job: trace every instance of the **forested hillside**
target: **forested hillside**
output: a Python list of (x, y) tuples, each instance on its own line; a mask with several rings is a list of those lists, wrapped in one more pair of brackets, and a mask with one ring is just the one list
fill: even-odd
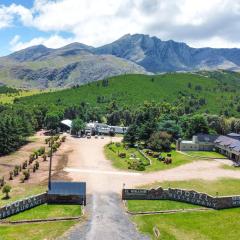
[(177, 130), (172, 134), (175, 138), (180, 137), (190, 138), (194, 134), (199, 132), (208, 133), (226, 133), (230, 131), (240, 132), (240, 101), (240, 78), (238, 73), (225, 72), (220, 71), (218, 72), (200, 72), (195, 74), (185, 73), (181, 73), (167, 74), (155, 76), (137, 75), (124, 75), (92, 83), (82, 86), (76, 86), (70, 89), (55, 92), (43, 93), (36, 95), (15, 99), (14, 104), (10, 105), (0, 105), (0, 154), (5, 154), (14, 150), (23, 144), (27, 137), (36, 130), (45, 127), (48, 129), (55, 130), (59, 127), (60, 121), (65, 118), (72, 119), (80, 118), (84, 121), (96, 120), (100, 122), (106, 122), (113, 125), (120, 125), (131, 126), (130, 130), (137, 134), (133, 140), (140, 139), (148, 139), (153, 132), (161, 125), (161, 129), (168, 129)]
[(20, 102), (31, 106), (37, 104), (42, 104), (64, 106), (69, 106), (75, 104), (79, 104), (82, 100), (101, 109), (105, 108), (109, 104), (114, 100), (120, 107), (135, 108), (146, 101), (153, 101), (158, 103), (163, 102), (167, 102), (172, 104), (179, 109), (180, 113), (202, 112), (218, 114), (222, 114), (228, 116), (240, 116), (240, 98), (239, 94), (240, 90), (240, 74), (228, 72), (201, 72), (197, 74), (185, 73), (176, 73), (152, 76), (142, 75), (124, 75), (93, 83), (78, 87), (74, 87), (70, 89), (51, 93), (47, 93), (21, 99)]

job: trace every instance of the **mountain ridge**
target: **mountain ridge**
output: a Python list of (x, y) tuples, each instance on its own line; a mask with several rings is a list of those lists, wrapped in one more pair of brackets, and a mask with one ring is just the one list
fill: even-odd
[(56, 49), (48, 48), (43, 45), (33, 46), (13, 53), (4, 57), (0, 57), (0, 83), (6, 84), (11, 86), (31, 88), (66, 87), (77, 85), (113, 76), (127, 73), (156, 74), (166, 72), (176, 72), (181, 71), (192, 72), (202, 70), (211, 70), (222, 69), (234, 71), (240, 71), (240, 49), (236, 48), (192, 48), (185, 43), (172, 40), (163, 41), (157, 37), (141, 34), (127, 34), (113, 42), (99, 47), (94, 47), (81, 43), (75, 42)]

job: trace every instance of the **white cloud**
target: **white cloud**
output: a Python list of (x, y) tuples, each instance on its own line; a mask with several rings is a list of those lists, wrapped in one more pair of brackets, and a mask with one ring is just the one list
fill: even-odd
[(64, 46), (73, 42), (75, 40), (71, 38), (69, 38), (67, 39), (57, 35), (53, 35), (48, 38), (39, 37), (37, 38), (33, 38), (32, 40), (25, 42), (23, 42), (21, 41), (19, 36), (17, 34), (10, 42), (11, 47), (11, 51), (18, 51), (22, 49), (24, 49), (28, 47), (42, 44), (43, 45), (50, 48), (58, 48)]
[[(29, 9), (19, 5), (13, 4), (8, 7), (4, 6), (0, 7), (0, 28), (10, 26), (17, 16), (25, 27), (33, 27), (41, 31), (54, 33), (49, 39), (43, 38), (34, 38), (30, 42), (24, 43), (18, 40), (17, 48), (28, 46), (31, 44), (39, 43), (48, 44), (48, 46), (60, 46), (65, 42), (72, 40), (95, 46), (99, 46), (113, 41), (127, 33), (144, 33), (156, 36), (164, 40), (171, 39), (178, 41), (183, 41), (189, 44), (197, 47), (206, 46), (215, 46), (230, 47), (239, 46), (240, 38), (240, 0), (152, 0), (123, 0), (119, 1), (109, 0), (35, 0), (33, 8)], [(61, 32), (66, 32), (70, 33), (75, 37), (65, 39), (59, 36)]]

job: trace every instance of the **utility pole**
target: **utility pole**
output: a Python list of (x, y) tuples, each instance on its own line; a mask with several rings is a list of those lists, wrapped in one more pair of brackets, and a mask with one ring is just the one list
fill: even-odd
[(50, 146), (51, 148), (50, 153), (50, 157), (49, 172), (49, 176), (48, 187), (48, 191), (52, 190), (51, 189), (51, 176), (52, 166), (52, 162), (53, 148), (53, 139), (49, 140), (51, 141)]

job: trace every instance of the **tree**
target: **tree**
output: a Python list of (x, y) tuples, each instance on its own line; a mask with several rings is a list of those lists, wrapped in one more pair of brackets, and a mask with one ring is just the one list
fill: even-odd
[(77, 135), (79, 135), (79, 133), (85, 129), (86, 125), (84, 121), (82, 119), (78, 118), (74, 120), (73, 119), (72, 126), (72, 132)]
[(147, 143), (147, 146), (151, 149), (155, 151), (170, 151), (171, 149), (171, 140), (172, 136), (166, 132), (162, 132), (161, 131), (153, 133)]
[(61, 119), (59, 113), (55, 112), (49, 112), (46, 114), (45, 121), (45, 125), (48, 130), (56, 131), (60, 124)]
[(171, 120), (163, 120), (159, 123), (158, 128), (159, 131), (164, 131), (170, 134), (171, 134), (174, 139), (178, 139), (182, 134), (182, 130), (180, 126), (175, 122), (177, 121)]
[(138, 136), (137, 127), (134, 123), (132, 126), (131, 124), (127, 131), (125, 135), (124, 136), (124, 141), (128, 143), (132, 146), (138, 141)]
[(196, 134), (201, 133), (209, 133), (209, 128), (208, 123), (206, 117), (206, 116), (199, 114), (195, 115), (191, 116), (193, 117), (185, 117), (184, 120), (186, 125), (186, 131), (185, 133), (186, 137), (190, 137), (189, 138)]
[(11, 190), (11, 186), (7, 184), (3, 186), (2, 193), (5, 194), (5, 198), (8, 199), (9, 199), (9, 194)]

